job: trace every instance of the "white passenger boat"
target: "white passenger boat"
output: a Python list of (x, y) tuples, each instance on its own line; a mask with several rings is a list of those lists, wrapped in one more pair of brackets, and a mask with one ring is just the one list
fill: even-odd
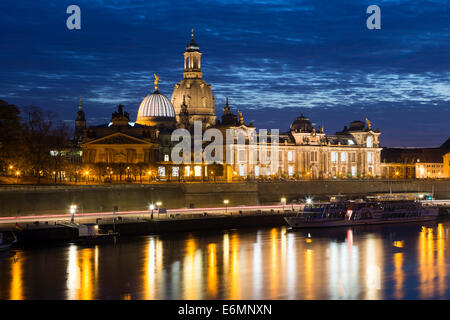
[(12, 238), (10, 238), (6, 237), (6, 234), (2, 232), (0, 232), (0, 251), (4, 251), (9, 250), (10, 247), (17, 242), (17, 239), (14, 233), (12, 231)]
[(363, 201), (359, 202), (349, 201), (344, 201), (333, 203), (311, 204), (305, 206), (304, 210), (294, 217), (285, 217), (285, 219), (292, 228), (314, 228), (335, 227), (365, 225), (384, 224), (411, 222), (418, 222), (434, 220), (438, 217), (438, 208), (423, 207), (419, 201), (413, 201), (403, 200), (401, 201)]

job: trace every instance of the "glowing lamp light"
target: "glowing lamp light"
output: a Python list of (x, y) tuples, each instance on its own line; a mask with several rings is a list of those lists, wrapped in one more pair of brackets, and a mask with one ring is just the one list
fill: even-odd
[(77, 207), (76, 205), (71, 205), (70, 208), (70, 214), (75, 214)]
[(87, 171), (86, 170), (85, 175), (89, 175), (89, 171)]
[(306, 201), (307, 204), (312, 204), (312, 199), (311, 198), (307, 198)]
[(150, 210), (154, 210), (155, 209), (155, 205), (154, 204), (150, 204), (149, 207)]
[(347, 219), (350, 220), (352, 216), (353, 212), (353, 210), (349, 209), (348, 208), (346, 215)]
[(162, 202), (158, 201), (157, 203), (156, 201), (156, 206), (160, 207), (161, 205), (162, 207)]
[(229, 200), (227, 199), (226, 199), (222, 202), (225, 204), (229, 204)]
[(9, 169), (13, 169), (13, 165), (11, 165), (10, 164)]
[(19, 176), (20, 175), (20, 171), (16, 171), (16, 175)]
[(393, 244), (393, 246), (399, 248), (403, 248), (404, 246), (404, 242), (402, 241), (394, 241)]

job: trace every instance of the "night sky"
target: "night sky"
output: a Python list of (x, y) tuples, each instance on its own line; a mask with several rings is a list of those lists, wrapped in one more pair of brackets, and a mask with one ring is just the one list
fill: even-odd
[[(108, 122), (117, 104), (124, 104), (134, 121), (141, 100), (153, 90), (153, 72), (160, 76), (160, 91), (170, 99), (174, 84), (182, 79), (183, 55), (192, 27), (203, 55), (202, 66), (205, 81), (211, 83), (216, 100), (216, 113), (221, 116), (227, 95), (233, 108), (242, 110), (246, 122), (254, 121), (258, 128), (287, 130), (293, 119), (303, 113), (317, 125), (324, 125), (326, 133), (333, 134), (353, 120), (369, 118), (374, 126), (382, 131), (381, 142), (383, 146), (440, 146), (450, 135), (450, 6), (448, 1), (338, 1), (322, 0), (300, 1), (161, 1), (77, 0), (71, 1), (1, 0), (0, 5), (0, 99), (22, 107), (33, 105), (55, 111), (62, 120), (73, 122), (81, 95), (89, 126)], [(373, 3), (381, 7), (381, 30), (368, 30), (366, 26), (366, 8)], [(81, 30), (68, 30), (66, 26), (66, 8), (72, 4), (81, 6)]]

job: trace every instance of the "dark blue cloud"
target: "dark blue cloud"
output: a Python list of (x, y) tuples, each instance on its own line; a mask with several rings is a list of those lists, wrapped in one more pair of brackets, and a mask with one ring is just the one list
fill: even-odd
[[(204, 54), (203, 67), (205, 79), (212, 84), (216, 99), (216, 111), (220, 116), (226, 95), (232, 104), (243, 111), (246, 119), (253, 120), (258, 127), (287, 129), (291, 121), (302, 111), (318, 124), (324, 123), (329, 133), (339, 130), (350, 121), (367, 117), (382, 131), (383, 145), (437, 146), (450, 135), (448, 120), (450, 116), (450, 23), (450, 6), (444, 1), (344, 1), (340, 3), (325, 0), (297, 1), (127, 1), (21, 1), (3, 0), (0, 4), (0, 38), (2, 42), (0, 53), (0, 98), (20, 106), (37, 105), (58, 112), (63, 119), (73, 120), (79, 96), (83, 96), (86, 113), (91, 124), (108, 120), (116, 104), (122, 103), (127, 106), (132, 116), (136, 115), (140, 100), (152, 91), (154, 71), (161, 76), (161, 91), (170, 97), (174, 84), (181, 79), (184, 47), (188, 42), (191, 28), (196, 28), (196, 38)], [(82, 12), (82, 31), (69, 31), (66, 27), (66, 8), (71, 4), (80, 5)], [(382, 30), (371, 31), (366, 28), (366, 7), (374, 3), (381, 7)]]

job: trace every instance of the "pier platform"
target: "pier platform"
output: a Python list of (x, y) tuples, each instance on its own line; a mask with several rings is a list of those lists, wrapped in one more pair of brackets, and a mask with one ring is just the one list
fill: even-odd
[[(81, 213), (75, 215), (75, 224), (97, 223), (100, 230), (117, 232), (122, 236), (129, 236), (178, 232), (184, 232), (205, 230), (260, 227), (286, 225), (284, 217), (294, 215), (303, 209), (303, 204), (287, 205), (251, 206), (181, 209), (170, 209), (163, 213), (147, 211), (103, 212)], [(45, 242), (65, 242), (75, 240), (78, 236), (78, 230), (70, 225), (71, 214), (57, 214), (55, 215), (45, 215), (14, 217), (0, 217), (0, 231), (12, 231), (16, 233), (18, 240), (18, 244), (33, 244)]]

